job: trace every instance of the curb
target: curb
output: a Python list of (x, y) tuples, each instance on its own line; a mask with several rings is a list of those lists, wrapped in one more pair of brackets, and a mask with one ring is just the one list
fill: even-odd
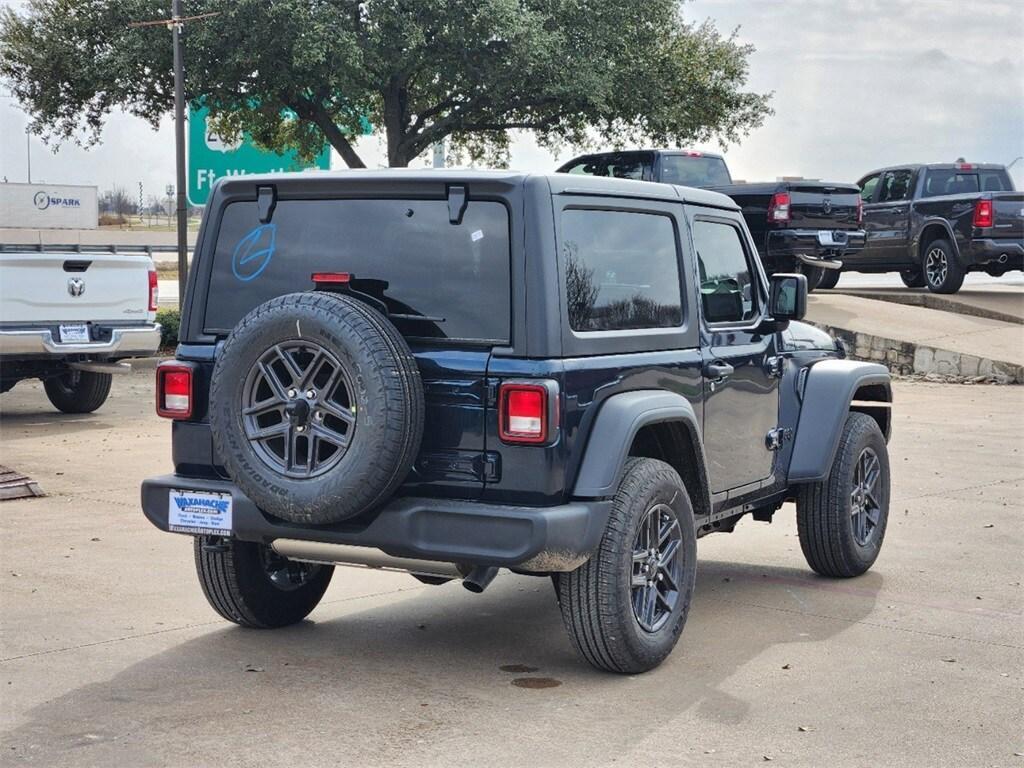
[(882, 301), (910, 306), (915, 306), (957, 314), (996, 320), (1016, 324), (1024, 324), (1024, 318), (1017, 315), (1007, 313), (953, 300), (940, 295), (929, 293), (875, 293), (865, 290), (835, 288), (830, 293), (843, 294), (859, 298)]
[(1024, 384), (1024, 366), (908, 342), (885, 338), (819, 323), (811, 322), (811, 324), (843, 341), (851, 358), (885, 364), (893, 374), (903, 375), (922, 374), (934, 374), (968, 379), (983, 378), (1009, 384)]

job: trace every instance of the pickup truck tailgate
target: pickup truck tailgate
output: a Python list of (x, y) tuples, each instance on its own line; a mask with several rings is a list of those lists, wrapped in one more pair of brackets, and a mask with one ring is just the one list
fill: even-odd
[(0, 258), (0, 323), (25, 325), (37, 323), (92, 322), (145, 322), (155, 315), (149, 311), (149, 273), (153, 268), (151, 259), (144, 255), (32, 253), (1, 253)]
[(992, 194), (994, 206), (994, 226), (991, 231), (994, 238), (1010, 238), (1019, 239), (1024, 237), (1024, 192), (1004, 192)]
[(795, 228), (852, 229), (858, 228), (858, 208), (859, 192), (856, 187), (838, 186), (818, 183), (790, 185), (791, 206), (790, 210), (791, 220), (790, 226)]

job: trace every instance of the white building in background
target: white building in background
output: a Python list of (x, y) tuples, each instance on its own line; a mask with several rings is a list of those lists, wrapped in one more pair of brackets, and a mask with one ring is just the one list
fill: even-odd
[(94, 186), (12, 183), (0, 183), (0, 228), (61, 229), (96, 229), (98, 224), (98, 188)]

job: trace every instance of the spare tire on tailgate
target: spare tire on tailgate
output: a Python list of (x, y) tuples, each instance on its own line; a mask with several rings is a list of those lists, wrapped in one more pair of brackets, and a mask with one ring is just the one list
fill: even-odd
[(284, 295), (256, 307), (231, 332), (218, 355), (210, 387), (210, 419), (216, 452), (237, 486), (265, 512), (296, 523), (327, 524), (350, 518), (386, 500), (407, 475), (419, 450), (424, 420), (423, 392), (417, 365), (405, 340), (385, 317), (367, 305), (348, 296), (315, 292)]

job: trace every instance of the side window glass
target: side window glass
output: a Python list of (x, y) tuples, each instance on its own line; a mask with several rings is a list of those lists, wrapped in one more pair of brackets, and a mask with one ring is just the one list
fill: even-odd
[(562, 241), (560, 247), (566, 284), (567, 303), (570, 326), (574, 331), (610, 331), (631, 329), (676, 327), (682, 324), (682, 306), (675, 229), (669, 217), (657, 214), (616, 211), (568, 209), (561, 216)]
[(909, 195), (910, 182), (912, 173), (908, 170), (897, 170), (884, 173), (882, 180), (882, 189), (879, 198), (879, 202), (901, 201), (907, 199)]
[(861, 200), (866, 203), (871, 201), (880, 177), (876, 174), (863, 181), (861, 185)]
[(742, 322), (752, 320), (757, 314), (756, 287), (751, 266), (741, 240), (741, 233), (736, 227), (723, 223), (697, 220), (693, 225), (693, 238), (698, 260), (700, 279), (700, 292), (704, 316), (709, 323)]

